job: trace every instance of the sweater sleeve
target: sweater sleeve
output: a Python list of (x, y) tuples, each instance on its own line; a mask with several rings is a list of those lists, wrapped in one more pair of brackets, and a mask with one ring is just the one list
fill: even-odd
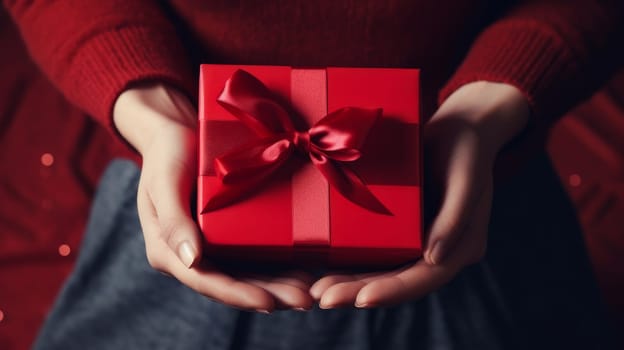
[(476, 39), (464, 60), (439, 94), (439, 103), (443, 102), (451, 93), (464, 84), (479, 80), (508, 83), (518, 88), (527, 97), (535, 117), (553, 119), (560, 116), (581, 100), (588, 97), (610, 76), (622, 61), (622, 40), (624, 21), (624, 11), (621, 0), (535, 0), (520, 2), (482, 32)]
[(32, 57), (41, 69), (69, 100), (108, 127), (112, 127), (112, 108), (117, 97), (131, 84), (147, 80), (160, 80), (170, 83), (193, 96), (193, 86), (194, 82), (184, 48), (177, 36), (174, 28), (156, 1), (146, 0), (46, 0), (40, 1), (4, 0), (4, 4), (19, 27), (22, 36)]

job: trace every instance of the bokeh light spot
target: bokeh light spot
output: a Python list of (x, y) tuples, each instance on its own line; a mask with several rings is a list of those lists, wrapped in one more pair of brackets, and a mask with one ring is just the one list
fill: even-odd
[(40, 162), (41, 160), (41, 164), (48, 167), (53, 165), (54, 161), (54, 157), (52, 154), (48, 153), (44, 153), (41, 157)]
[(58, 249), (58, 253), (62, 256), (67, 256), (71, 253), (71, 249), (69, 245), (65, 244), (61, 244)]
[(576, 174), (573, 174), (569, 176), (569, 182), (570, 186), (575, 187), (577, 187), (581, 185), (582, 180), (580, 175)]

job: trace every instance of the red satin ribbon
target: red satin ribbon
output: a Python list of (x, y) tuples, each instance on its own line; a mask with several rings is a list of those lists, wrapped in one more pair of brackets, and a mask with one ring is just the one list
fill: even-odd
[(307, 154), (312, 162), (334, 188), (346, 198), (357, 205), (377, 213), (391, 215), (390, 211), (375, 197), (358, 175), (343, 164), (359, 159), (361, 155), (360, 150), (370, 129), (382, 113), (382, 109), (367, 109), (352, 107), (342, 108), (328, 114), (320, 120), (307, 131), (299, 132), (294, 128), (288, 112), (262, 82), (245, 70), (237, 70), (226, 82), (223, 91), (217, 99), (217, 102), (257, 134), (260, 138), (218, 157), (214, 161), (216, 174), (222, 183), (201, 212), (205, 213), (220, 208), (240, 198), (266, 180), (269, 176), (283, 165), (295, 151)]

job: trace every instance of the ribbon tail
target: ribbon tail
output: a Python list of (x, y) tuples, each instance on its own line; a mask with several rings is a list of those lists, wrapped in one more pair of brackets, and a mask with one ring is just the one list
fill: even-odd
[(339, 168), (335, 163), (323, 156), (319, 159), (312, 157), (313, 162), (315, 165), (333, 187), (348, 200), (368, 210), (384, 215), (393, 216), (392, 212), (371, 192), (361, 178), (352, 170), (342, 164)]

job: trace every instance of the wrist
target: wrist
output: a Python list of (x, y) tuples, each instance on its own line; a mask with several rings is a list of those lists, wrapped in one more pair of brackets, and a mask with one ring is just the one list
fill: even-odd
[(161, 83), (150, 83), (133, 87), (124, 91), (115, 102), (113, 110), (113, 122), (120, 135), (142, 155), (153, 141), (156, 134), (163, 128), (169, 127), (173, 124), (194, 128), (196, 124), (196, 112), (189, 99), (182, 93), (176, 89)]
[(432, 119), (441, 118), (457, 118), (472, 125), (487, 147), (497, 152), (506, 144), (522, 132), (528, 123), (530, 112), (528, 101), (518, 89), (508, 84), (483, 81), (478, 81), (461, 86), (446, 99)]

